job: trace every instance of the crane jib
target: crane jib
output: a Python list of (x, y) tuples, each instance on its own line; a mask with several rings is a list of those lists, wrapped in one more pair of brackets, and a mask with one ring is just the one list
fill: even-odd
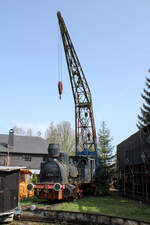
[[(93, 112), (92, 99), (90, 90), (85, 76), (81, 66), (75, 50), (67, 29), (67, 28), (61, 15), (60, 11), (58, 11), (57, 14), (60, 30), (61, 35), (68, 69), (70, 80), (72, 90), (75, 104), (75, 129), (76, 151), (76, 155), (79, 155), (86, 154), (94, 157), (97, 165), (97, 150), (96, 131), (94, 117)], [(62, 92), (62, 88), (61, 85), (63, 84), (59, 84), (59, 93), (61, 97)]]

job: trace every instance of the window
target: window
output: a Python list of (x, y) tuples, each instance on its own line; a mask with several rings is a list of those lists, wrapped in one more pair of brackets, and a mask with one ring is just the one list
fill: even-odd
[(26, 154), (22, 156), (22, 159), (25, 161), (31, 161), (31, 155), (27, 154)]

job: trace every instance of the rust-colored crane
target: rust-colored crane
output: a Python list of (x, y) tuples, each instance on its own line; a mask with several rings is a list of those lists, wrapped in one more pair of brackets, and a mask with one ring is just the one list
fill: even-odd
[(75, 129), (76, 151), (76, 155), (90, 155), (94, 157), (97, 165), (97, 149), (96, 132), (94, 118), (93, 114), (92, 99), (90, 90), (86, 79), (78, 58), (71, 40), (66, 26), (60, 12), (57, 12), (57, 14), (60, 30), (64, 48), (67, 63), (69, 74), (72, 90), (74, 98), (75, 108)]

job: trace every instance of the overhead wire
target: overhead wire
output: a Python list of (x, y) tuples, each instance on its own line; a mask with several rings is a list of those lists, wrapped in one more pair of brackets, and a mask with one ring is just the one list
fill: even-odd
[(62, 47), (60, 39), (60, 32), (58, 28), (58, 85), (59, 97), (61, 100), (62, 90), (63, 92), (62, 77)]
[(62, 81), (62, 45), (60, 39), (60, 31), (58, 27), (58, 81)]

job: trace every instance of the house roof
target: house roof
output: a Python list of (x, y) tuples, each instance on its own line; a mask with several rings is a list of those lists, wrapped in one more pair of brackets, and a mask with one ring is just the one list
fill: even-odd
[(4, 171), (8, 172), (22, 169), (25, 169), (25, 167), (18, 167), (4, 166), (0, 166), (0, 171)]
[(1, 134), (0, 135), (0, 152), (8, 152), (8, 149), (10, 153), (19, 153), (42, 154), (47, 154), (48, 152), (48, 142), (44, 139), (40, 137), (34, 136), (22, 136), (14, 135), (14, 146), (8, 148), (8, 139), (9, 135)]

